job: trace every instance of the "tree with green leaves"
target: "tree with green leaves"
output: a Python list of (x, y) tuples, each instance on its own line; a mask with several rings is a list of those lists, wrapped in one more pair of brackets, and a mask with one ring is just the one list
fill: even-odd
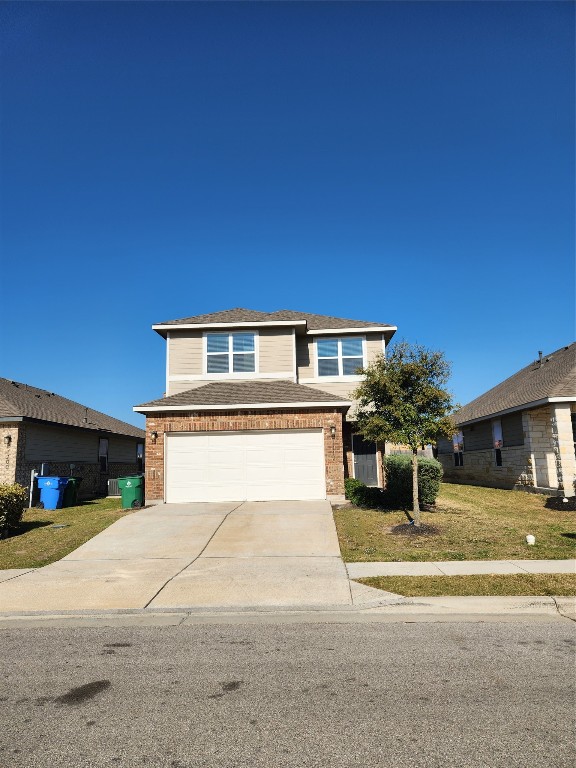
[(418, 465), (417, 450), (441, 437), (450, 437), (454, 432), (454, 425), (450, 417), (455, 408), (450, 392), (446, 388), (451, 373), (450, 365), (442, 353), (403, 341), (396, 344), (387, 356), (380, 355), (362, 371), (364, 379), (352, 395), (358, 401), (356, 429), (367, 439), (382, 443), (386, 441), (407, 445), (412, 449), (413, 503), (412, 519), (415, 526), (420, 526), (420, 509), (418, 495)]

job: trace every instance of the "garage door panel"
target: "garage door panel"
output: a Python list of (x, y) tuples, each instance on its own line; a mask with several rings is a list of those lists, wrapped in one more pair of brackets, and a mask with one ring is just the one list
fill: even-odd
[(213, 501), (322, 499), (326, 498), (323, 431), (319, 430), (287, 430), (231, 433), (189, 433), (166, 436), (166, 501), (174, 503), (189, 501)]

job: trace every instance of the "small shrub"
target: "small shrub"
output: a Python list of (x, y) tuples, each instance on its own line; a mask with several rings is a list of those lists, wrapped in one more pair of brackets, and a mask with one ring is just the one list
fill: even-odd
[(345, 489), (345, 498), (351, 500), (358, 488), (365, 487), (363, 483), (355, 478), (349, 477), (345, 479), (344, 483)]
[[(386, 456), (384, 461), (386, 480), (386, 488), (387, 504), (395, 507), (408, 508), (412, 506), (412, 456), (404, 454)], [(442, 466), (437, 460), (424, 457), (418, 457), (418, 478), (419, 500), (420, 504), (434, 505), (440, 489), (440, 483), (442, 475)]]
[(0, 537), (5, 537), (12, 530), (17, 528), (21, 520), (23, 513), (27, 506), (28, 500), (28, 493), (26, 489), (18, 484), (2, 484), (0, 487)]
[(383, 490), (379, 488), (366, 486), (364, 483), (354, 478), (347, 478), (345, 481), (345, 495), (355, 506), (371, 508), (384, 508), (385, 496)]

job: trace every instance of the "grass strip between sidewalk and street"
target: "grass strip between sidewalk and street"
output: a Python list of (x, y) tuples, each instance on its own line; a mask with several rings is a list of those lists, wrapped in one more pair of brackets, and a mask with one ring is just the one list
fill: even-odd
[[(33, 508), (25, 511), (19, 529), (8, 538), (0, 540), (0, 569), (12, 569), (40, 567), (56, 561), (67, 555), (126, 514), (130, 514), (132, 510), (122, 510), (120, 498), (112, 497), (84, 502), (78, 506), (57, 510), (50, 510)], [(62, 528), (53, 528), (54, 524), (66, 526)]]
[(509, 574), (504, 575), (426, 576), (400, 576), (370, 577), (355, 580), (364, 585), (409, 597), (462, 596), (576, 596), (576, 575), (570, 574)]
[[(359, 508), (349, 505), (335, 509), (334, 514), (343, 559), (347, 562), (496, 560), (523, 559), (566, 559), (576, 557), (576, 512), (571, 510), (569, 505), (558, 505), (553, 509), (550, 497), (525, 492), (443, 483), (434, 511), (422, 511), (422, 523), (437, 530), (430, 535), (398, 535), (393, 529), (408, 522), (403, 510), (385, 511)], [(536, 546), (528, 546), (526, 542), (527, 533), (536, 536)]]

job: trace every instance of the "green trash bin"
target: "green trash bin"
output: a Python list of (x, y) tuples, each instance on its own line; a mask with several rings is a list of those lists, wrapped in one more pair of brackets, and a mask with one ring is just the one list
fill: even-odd
[(63, 507), (67, 507), (76, 506), (78, 502), (78, 497), (79, 487), (82, 481), (82, 477), (69, 477), (68, 482), (64, 490), (63, 499)]
[(144, 477), (141, 475), (136, 475), (118, 478), (118, 485), (121, 491), (122, 505), (122, 509), (135, 508), (139, 508), (143, 506), (144, 496)]

